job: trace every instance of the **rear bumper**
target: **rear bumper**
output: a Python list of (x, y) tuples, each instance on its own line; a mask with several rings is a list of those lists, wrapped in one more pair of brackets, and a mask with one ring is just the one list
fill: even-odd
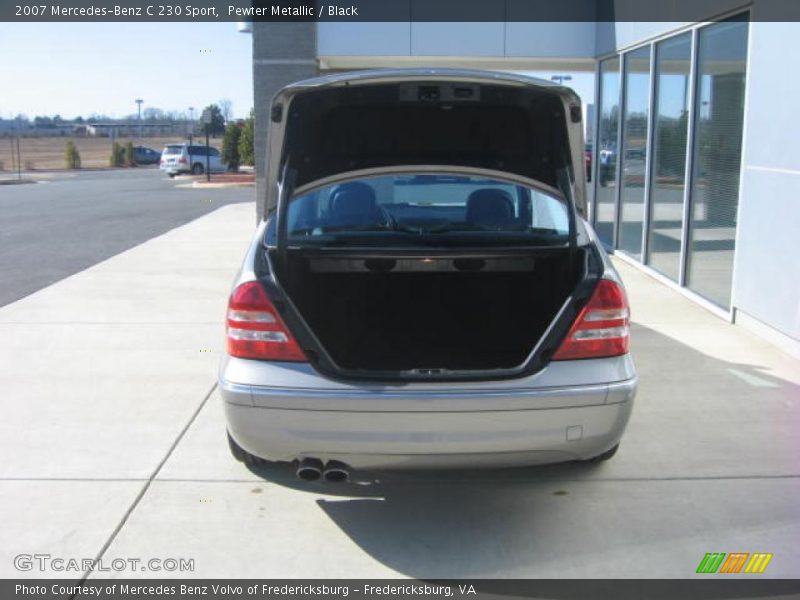
[[(234, 383), (224, 377), (238, 368), (224, 360), (219, 380), (230, 435), (248, 452), (269, 460), (288, 461), (308, 457), (345, 462), (354, 468), (374, 469), (397, 468), (442, 468), (529, 465), (587, 459), (600, 454), (618, 444), (629, 418), (637, 384), (632, 362), (628, 356), (605, 360), (629, 374), (628, 378), (610, 383), (533, 387), (529, 378), (512, 382), (396, 386), (280, 387)], [(597, 370), (597, 365), (584, 364), (577, 368)]]

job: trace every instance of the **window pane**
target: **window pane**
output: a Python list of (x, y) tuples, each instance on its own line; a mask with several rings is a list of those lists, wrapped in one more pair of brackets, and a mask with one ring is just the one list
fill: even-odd
[(741, 155), (748, 25), (743, 19), (711, 25), (700, 30), (698, 41), (698, 75), (695, 108), (696, 119), (691, 196), (692, 206), (687, 284), (690, 288), (725, 308), (729, 307), (735, 242), (736, 216), (738, 201)]
[(691, 35), (685, 34), (660, 43), (656, 46), (656, 96), (654, 141), (651, 172), (651, 201), (648, 264), (674, 281), (679, 279), (684, 188), (686, 183), (685, 168), (688, 123), (688, 101), (690, 81)]
[(619, 248), (641, 260), (644, 204), (645, 173), (647, 149), (650, 79), (650, 48), (647, 46), (628, 53), (625, 57), (625, 89), (622, 155), (621, 159), (622, 171), (621, 206)]
[(596, 156), (598, 162), (597, 173), (595, 215), (595, 229), (601, 240), (609, 246), (613, 245), (616, 201), (616, 171), (619, 118), (619, 58), (615, 57), (601, 62), (600, 67), (600, 92), (599, 125)]

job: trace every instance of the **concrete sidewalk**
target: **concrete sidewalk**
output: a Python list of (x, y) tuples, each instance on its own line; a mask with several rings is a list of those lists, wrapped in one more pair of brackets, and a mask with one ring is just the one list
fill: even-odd
[(633, 348), (642, 383), (634, 414), (618, 456), (597, 468), (571, 465), (497, 472), (457, 472), (395, 475), (369, 485), (301, 484), (283, 467), (249, 471), (227, 453), (221, 405), (214, 389), (215, 370), (223, 340), (222, 320), (229, 286), (252, 230), (252, 204), (230, 205), (1, 309), (0, 378), (4, 419), (0, 420), (0, 534), (0, 576), (64, 576), (60, 571), (19, 573), (11, 562), (18, 553), (46, 553), (66, 558), (177, 558), (194, 559), (195, 571), (180, 573), (119, 572), (118, 576), (248, 577), (691, 577), (705, 552), (773, 552), (765, 577), (797, 577), (800, 552), (800, 363), (745, 331), (728, 324), (631, 267), (617, 263), (629, 290), (633, 314)]

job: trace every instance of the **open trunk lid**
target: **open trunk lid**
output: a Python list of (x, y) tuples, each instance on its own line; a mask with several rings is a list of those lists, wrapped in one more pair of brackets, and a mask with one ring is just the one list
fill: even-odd
[(362, 71), (326, 76), (289, 85), (276, 95), (271, 108), (267, 176), (266, 215), (277, 206), (279, 183), (287, 167), (295, 172), (294, 186), (302, 188), (346, 172), (374, 168), (409, 165), (431, 165), (483, 168), (533, 180), (562, 191), (577, 214), (586, 215), (585, 184), (582, 176), (583, 150), (580, 100), (571, 89), (542, 80), (514, 74), (450, 69)]

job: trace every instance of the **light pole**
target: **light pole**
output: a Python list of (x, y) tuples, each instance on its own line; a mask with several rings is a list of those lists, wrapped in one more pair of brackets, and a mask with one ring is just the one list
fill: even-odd
[(189, 128), (188, 127), (189, 142), (190, 146), (192, 144), (194, 127), (194, 107), (188, 107), (190, 115)]
[(143, 137), (142, 136), (142, 129), (141, 110), (141, 106), (143, 102), (143, 99), (139, 98), (138, 97), (135, 101), (138, 107), (138, 111), (139, 131), (139, 138)]
[(571, 81), (573, 78), (569, 75), (553, 75), (552, 77), (551, 75), (551, 80), (560, 84), (561, 86), (566, 81)]

